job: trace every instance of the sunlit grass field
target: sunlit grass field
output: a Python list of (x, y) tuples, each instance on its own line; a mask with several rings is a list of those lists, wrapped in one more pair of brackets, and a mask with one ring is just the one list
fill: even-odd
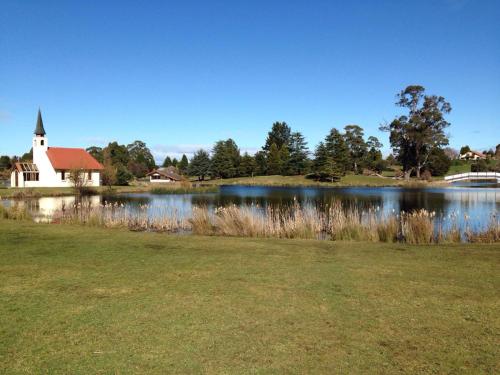
[[(110, 188), (106, 186), (94, 187), (89, 187), (87, 194), (111, 194), (134, 193), (170, 194), (188, 194), (214, 192), (218, 191), (217, 186), (195, 186), (189, 183), (174, 183), (156, 184), (140, 183), (128, 186), (113, 186)], [(71, 187), (37, 188), (6, 188), (0, 189), (0, 198), (34, 198), (48, 196), (70, 196), (75, 194), (75, 190)]]
[(323, 186), (327, 187), (356, 186), (396, 186), (405, 184), (404, 181), (374, 176), (369, 176), (349, 174), (340, 179), (340, 181), (332, 183), (328, 182), (318, 182), (312, 179), (308, 179), (304, 176), (284, 176), (278, 175), (264, 176), (246, 177), (212, 180), (205, 181), (208, 184), (231, 185), (249, 185), (272, 186)]
[(499, 373), (498, 357), (500, 262), (500, 245), (411, 246), (398, 244), (180, 236), (72, 226), (49, 225), (0, 220), (0, 373), (46, 373), (50, 374), (129, 373), (154, 374), (177, 373), (237, 374), (242, 373), (350, 374), (431, 373)]

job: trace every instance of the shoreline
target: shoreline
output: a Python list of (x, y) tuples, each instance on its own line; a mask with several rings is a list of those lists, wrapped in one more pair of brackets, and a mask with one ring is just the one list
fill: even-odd
[[(388, 177), (362, 176), (348, 175), (338, 182), (333, 183), (312, 181), (307, 179), (303, 176), (261, 176), (240, 178), (198, 181), (191, 181), (193, 186), (184, 186), (180, 184), (159, 186), (153, 185), (132, 185), (126, 186), (100, 187), (92, 188), (88, 195), (139, 193), (166, 194), (182, 194), (215, 193), (222, 186), (249, 186), (296, 188), (306, 187), (319, 188), (391, 187), (408, 188), (453, 187), (450, 183), (441, 180), (429, 181), (410, 180), (409, 182)], [(49, 187), (45, 188), (6, 188), (0, 189), (0, 199), (20, 199), (70, 196), (75, 195), (73, 188), (64, 187), (57, 188)]]

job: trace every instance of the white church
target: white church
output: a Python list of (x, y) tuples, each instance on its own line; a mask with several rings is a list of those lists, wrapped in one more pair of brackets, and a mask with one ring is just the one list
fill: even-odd
[(27, 162), (16, 162), (11, 174), (11, 186), (23, 188), (26, 187), (71, 187), (72, 184), (69, 178), (70, 171), (78, 170), (84, 175), (84, 184), (87, 186), (100, 186), (100, 171), (104, 168), (98, 161), (82, 148), (74, 148), (48, 147), (48, 141), (44, 127), (40, 110), (39, 109), (37, 121), (32, 144), (33, 150), (33, 160), (31, 163)]

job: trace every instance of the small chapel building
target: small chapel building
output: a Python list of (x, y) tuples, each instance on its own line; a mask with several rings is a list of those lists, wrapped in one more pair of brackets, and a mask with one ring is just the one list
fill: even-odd
[(16, 162), (11, 174), (11, 186), (20, 188), (29, 187), (71, 187), (72, 183), (69, 177), (71, 172), (78, 170), (83, 176), (85, 186), (93, 186), (95, 187), (100, 185), (100, 173), (104, 168), (97, 160), (82, 148), (48, 147), (48, 141), (44, 127), (40, 109), (39, 111), (32, 144), (33, 152), (33, 158), (32, 162)]

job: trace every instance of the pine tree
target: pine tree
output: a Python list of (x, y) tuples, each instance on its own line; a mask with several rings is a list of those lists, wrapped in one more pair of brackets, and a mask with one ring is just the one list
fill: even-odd
[(324, 143), (320, 142), (316, 148), (314, 155), (313, 166), (312, 165), (313, 174), (319, 175), (320, 172), (328, 162), (328, 158), (331, 157)]
[(167, 167), (172, 166), (172, 161), (170, 157), (168, 156), (167, 156), (164, 161), (162, 165), (162, 167)]
[(180, 173), (183, 174), (187, 174), (188, 170), (189, 162), (187, 156), (184, 154), (183, 154), (181, 159), (177, 166)]
[(295, 132), (291, 134), (290, 149), (290, 173), (294, 175), (303, 175), (307, 174), (309, 170), (310, 164), (308, 157), (309, 152), (307, 147), (307, 143), (303, 135), (299, 132)]
[(290, 146), (291, 129), (286, 122), (274, 122), (271, 131), (269, 132), (266, 140), (266, 144), (264, 145), (263, 150), (269, 153), (273, 143), (277, 145), (278, 151), (284, 145)]
[(273, 143), (270, 148), (267, 159), (267, 174), (270, 175), (276, 175), (280, 174), (281, 170), (281, 166), (280, 151), (277, 146), (276, 143)]
[(367, 145), (363, 138), (364, 134), (363, 130), (360, 126), (356, 125), (348, 125), (344, 128), (345, 132), (344, 136), (346, 145), (349, 153), (350, 161), (350, 169), (354, 171), (356, 174), (360, 172), (360, 167), (367, 153)]
[(239, 175), (245, 177), (249, 176), (253, 177), (256, 171), (256, 165), (255, 158), (250, 155), (246, 152), (244, 152), (246, 153), (242, 156), (239, 168)]
[(315, 154), (315, 158), (313, 164), (313, 173), (308, 177), (312, 177), (318, 180), (325, 181), (334, 182), (339, 180), (342, 173), (341, 169), (339, 167), (335, 162), (330, 154), (329, 150), (323, 142), (320, 142), (316, 149)]
[(345, 175), (345, 173), (348, 169), (350, 163), (349, 158), (349, 154), (348, 149), (345, 143), (344, 138), (340, 132), (336, 129), (332, 128), (330, 132), (325, 139), (325, 146), (329, 154), (332, 158), (334, 162), (343, 175)]
[(255, 154), (254, 160), (255, 159), (256, 166), (256, 170), (255, 174), (258, 175), (265, 175), (267, 172), (267, 157), (265, 152), (264, 151), (260, 151)]
[(230, 178), (238, 176), (240, 159), (240, 152), (234, 140), (230, 139), (223, 141), (223, 140), (216, 142), (212, 151), (212, 160), (211, 171), (213, 176), (217, 178)]
[(342, 170), (339, 168), (338, 164), (334, 161), (332, 157), (328, 156), (325, 163), (322, 168), (320, 172), (322, 179), (325, 179), (330, 182), (335, 182), (339, 180), (342, 174)]
[(229, 169), (226, 173), (228, 178), (238, 177), (239, 170), (239, 166), (241, 161), (241, 156), (240, 151), (236, 143), (233, 139), (230, 138), (225, 141), (225, 149), (228, 156), (230, 160), (231, 165)]
[(280, 149), (279, 151), (280, 167), (280, 174), (285, 176), (291, 174), (290, 161), (290, 154), (289, 149), (287, 145), (283, 144)]
[(198, 180), (203, 181), (210, 172), (210, 165), (211, 163), (209, 154), (205, 150), (201, 149), (194, 153), (194, 155), (189, 164), (189, 174), (193, 176), (197, 176)]

